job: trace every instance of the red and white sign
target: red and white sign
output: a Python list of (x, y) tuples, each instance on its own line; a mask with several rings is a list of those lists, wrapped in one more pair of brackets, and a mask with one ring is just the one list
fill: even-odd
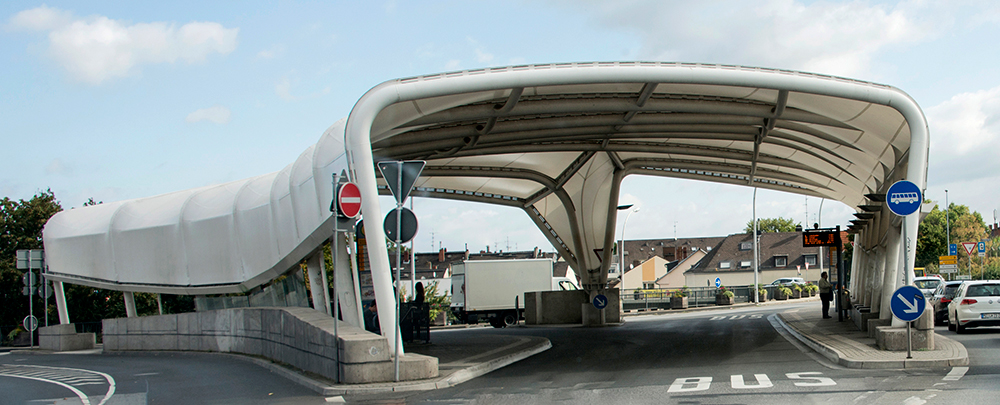
[(970, 256), (971, 256), (976, 249), (978, 245), (974, 242), (963, 242), (962, 244), (964, 248)]
[(361, 196), (359, 188), (354, 183), (348, 182), (342, 185), (338, 191), (337, 196), (337, 204), (340, 216), (341, 215), (348, 218), (354, 218), (360, 213), (361, 207)]

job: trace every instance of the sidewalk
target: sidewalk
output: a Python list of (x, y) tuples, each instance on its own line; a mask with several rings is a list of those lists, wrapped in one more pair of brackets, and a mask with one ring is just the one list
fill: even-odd
[(791, 310), (779, 313), (776, 318), (790, 334), (833, 362), (849, 368), (870, 369), (893, 369), (965, 366), (969, 364), (968, 353), (963, 344), (939, 334), (935, 336), (935, 350), (915, 350), (911, 352), (913, 358), (908, 360), (906, 351), (885, 351), (877, 349), (874, 338), (869, 338), (866, 332), (859, 331), (853, 322), (847, 319), (838, 323), (836, 315), (831, 319), (822, 319), (819, 307), (815, 308)]

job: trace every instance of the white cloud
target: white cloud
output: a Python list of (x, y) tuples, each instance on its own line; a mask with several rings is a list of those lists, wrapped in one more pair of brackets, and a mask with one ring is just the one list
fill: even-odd
[(11, 17), (8, 25), (8, 29), (19, 30), (44, 31), (51, 31), (69, 25), (73, 19), (72, 13), (43, 5), (37, 8), (22, 11)]
[(471, 37), (467, 37), (466, 39), (469, 44), (475, 47), (473, 51), (474, 52), (476, 61), (480, 63), (488, 63), (494, 59), (494, 55), (486, 51), (485, 47), (481, 45), (478, 41)]
[(281, 45), (277, 45), (268, 49), (258, 52), (257, 57), (264, 59), (272, 59), (284, 53), (285, 47)]
[(456, 59), (450, 59), (445, 65), (445, 70), (457, 70), (461, 65), (461, 61)]
[[(926, 110), (931, 136), (931, 177), (938, 177), (945, 181), (966, 180), (1000, 173), (1000, 161), (995, 160), (995, 151), (1000, 149), (1000, 86), (991, 89), (958, 94), (943, 102)], [(968, 170), (973, 163), (976, 170)]]
[(186, 122), (193, 123), (204, 121), (212, 122), (218, 124), (226, 124), (230, 122), (231, 112), (227, 107), (221, 105), (217, 105), (211, 107), (197, 110), (189, 114), (186, 118)]
[[(320, 90), (301, 96), (299, 96), (292, 94), (293, 79), (287, 76), (281, 78), (275, 86), (275, 93), (281, 99), (285, 101), (295, 101), (320, 97), (329, 94), (332, 88), (328, 86)], [(293, 82), (299, 82), (296, 78)]]
[(72, 175), (72, 168), (65, 164), (60, 158), (53, 158), (50, 162), (45, 169), (45, 173), (51, 175)]
[(211, 54), (228, 54), (237, 47), (238, 28), (226, 28), (215, 22), (191, 22), (178, 27), (172, 23), (160, 22), (131, 24), (101, 16), (78, 18), (66, 11), (42, 6), (35, 9), (22, 11), (10, 19), (9, 26), (16, 29), (48, 32), (49, 54), (76, 79), (95, 85), (114, 77), (122, 77), (137, 73), (142, 64), (174, 63), (180, 60), (190, 63), (202, 62)]
[[(581, 7), (576, 3), (564, 3), (574, 8), (587, 10), (600, 23), (614, 28), (632, 31), (642, 39), (639, 59), (741, 64), (794, 69), (846, 76), (855, 76), (865, 72), (877, 54), (891, 46), (913, 42), (933, 34), (935, 27), (914, 17), (914, 10), (923, 6), (905, 2), (895, 6), (873, 5), (858, 1), (844, 3), (814, 2), (805, 3), (792, 0), (772, 0), (761, 2), (728, 1), (720, 2), (665, 2), (648, 0), (605, 2), (592, 1), (589, 7)], [(933, 24), (948, 24), (949, 19), (936, 15)]]

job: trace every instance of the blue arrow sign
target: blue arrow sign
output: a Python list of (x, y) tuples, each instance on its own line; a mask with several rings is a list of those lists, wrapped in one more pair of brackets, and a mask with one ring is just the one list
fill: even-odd
[(978, 252), (981, 253), (985, 253), (986, 249), (986, 247), (985, 242), (981, 242), (983, 241), (979, 242), (978, 242), (977, 246), (978, 248)]
[(957, 244), (950, 244), (949, 247), (949, 255), (953, 256), (957, 256)]
[(717, 277), (715, 280), (715, 284), (716, 288), (719, 288), (721, 285), (721, 278)]
[(918, 211), (922, 203), (922, 197), (920, 189), (912, 182), (905, 180), (901, 180), (894, 183), (887, 192), (886, 197), (888, 208), (897, 215), (902, 216), (906, 216), (914, 213)]
[(891, 311), (894, 316), (904, 322), (908, 322), (918, 319), (923, 313), (926, 305), (925, 298), (919, 289), (913, 286), (903, 286), (892, 293), (890, 304)]
[(608, 302), (608, 300), (606, 296), (602, 294), (598, 294), (593, 300), (593, 304), (598, 310), (603, 309), (607, 306)]

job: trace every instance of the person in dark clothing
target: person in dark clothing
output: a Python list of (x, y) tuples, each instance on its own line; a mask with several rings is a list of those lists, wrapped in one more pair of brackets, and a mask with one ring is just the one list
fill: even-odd
[(421, 282), (417, 282), (415, 286), (415, 292), (414, 303), (418, 306), (422, 306), (425, 301), (425, 291), (424, 286)]
[(822, 310), (823, 318), (826, 319), (833, 318), (828, 314), (829, 310), (830, 304), (833, 298), (833, 291), (832, 293), (833, 285), (828, 280), (828, 276), (827, 272), (822, 272), (821, 277), (818, 283), (822, 305)]
[(381, 334), (380, 327), (377, 310), (376, 301), (372, 300), (370, 305), (366, 307), (363, 314), (364, 316), (365, 329), (370, 332)]

